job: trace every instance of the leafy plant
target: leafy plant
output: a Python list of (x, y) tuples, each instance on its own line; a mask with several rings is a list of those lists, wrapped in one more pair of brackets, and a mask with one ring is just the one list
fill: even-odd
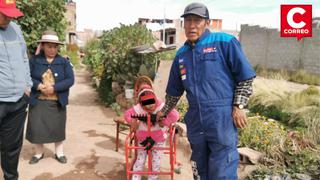
[(272, 120), (268, 120), (267, 118), (255, 115), (255, 116), (249, 118), (247, 127), (239, 131), (239, 146), (246, 146), (264, 153), (265, 157), (260, 160), (260, 168), (248, 177), (248, 179), (263, 179), (269, 175), (278, 175), (283, 177), (289, 175), (293, 177), (295, 173), (303, 173), (308, 174), (317, 180), (320, 175), (319, 171), (320, 165), (319, 147), (315, 146), (311, 141), (305, 138), (302, 132), (298, 131), (294, 131), (284, 128), (279, 122)]
[(160, 57), (162, 61), (163, 60), (171, 60), (169, 61), (173, 60), (176, 54), (177, 50), (171, 50), (173, 51), (168, 51), (161, 53)]
[(112, 80), (107, 77), (106, 73), (103, 73), (103, 75), (101, 79), (100, 85), (97, 89), (102, 102), (107, 105), (109, 105), (115, 102), (115, 96), (116, 96), (112, 90)]
[(157, 54), (152, 54), (140, 55), (133, 52), (132, 48), (143, 45), (151, 45), (155, 40), (151, 32), (145, 27), (138, 24), (133, 25), (122, 25), (118, 28), (103, 32), (103, 34), (99, 40), (94, 40), (89, 43), (88, 44), (85, 49), (86, 54), (85, 63), (90, 64), (97, 79), (100, 80), (100, 85), (98, 89), (102, 101), (109, 105), (115, 101), (115, 95), (112, 91), (111, 84), (112, 81), (116, 81), (119, 85), (123, 86), (126, 84), (134, 84), (134, 80), (140, 75), (148, 75), (152, 80), (158, 67), (159, 55)]
[(92, 39), (94, 40), (90, 40), (86, 45), (84, 51), (86, 55), (84, 59), (84, 63), (88, 65), (92, 69), (94, 77), (99, 79), (100, 81), (103, 74), (104, 68), (104, 67), (102, 55), (100, 48), (100, 43), (98, 39)]
[[(272, 89), (260, 89), (259, 93), (254, 93), (249, 102), (250, 115), (255, 116), (248, 119), (248, 126), (244, 129), (239, 131), (239, 145), (246, 146), (263, 152), (267, 155), (261, 161), (261, 168), (252, 174), (248, 179), (263, 179), (268, 176), (277, 175), (284, 177), (289, 174), (293, 179), (296, 173), (301, 173), (309, 175), (315, 179), (319, 179), (320, 175), (319, 171), (320, 167), (320, 139), (318, 134), (320, 133), (320, 110), (320, 91), (316, 86), (311, 86), (299, 92), (281, 92), (282, 88), (277, 88), (277, 92), (273, 92)], [(272, 117), (280, 121), (273, 121), (271, 127), (267, 119)], [(257, 113), (266, 116), (267, 118), (256, 116)], [(282, 133), (277, 133), (282, 131)]]
[(63, 50), (59, 53), (63, 56), (68, 56), (69, 58), (69, 59), (74, 67), (74, 68), (78, 68), (80, 65), (80, 58), (78, 56), (77, 52), (67, 51)]
[(177, 111), (178, 111), (180, 116), (180, 120), (178, 121), (184, 122), (184, 118), (186, 113), (187, 113), (189, 107), (187, 102), (183, 100), (182, 101), (181, 99), (176, 107)]
[[(101, 47), (104, 61), (105, 69), (107, 77), (115, 81), (129, 81), (133, 82), (137, 76), (141, 65), (143, 64), (149, 69), (153, 69), (155, 73), (157, 66), (157, 62), (159, 59), (159, 55), (154, 54), (140, 55), (133, 52), (132, 49), (134, 47), (147, 44), (152, 44), (155, 40), (151, 32), (145, 27), (138, 24), (133, 25), (121, 25), (120, 28), (115, 28), (109, 31), (104, 32), (101, 38)], [(152, 79), (155, 77), (151, 77)]]
[(276, 146), (281, 143), (285, 139), (285, 135), (286, 133), (283, 126), (278, 123), (277, 121), (270, 119), (269, 120), (262, 116), (256, 116), (248, 118), (248, 124), (246, 128), (239, 130), (239, 146), (251, 147), (252, 148), (258, 151), (261, 151), (266, 153), (272, 149), (272, 147)]
[(110, 106), (112, 110), (114, 110), (116, 112), (117, 116), (121, 116), (122, 115), (121, 106), (117, 103), (112, 103)]
[(20, 25), (24, 35), (29, 51), (32, 55), (35, 52), (37, 45), (36, 41), (40, 39), (43, 32), (50, 27), (57, 32), (60, 40), (63, 41), (65, 38), (65, 32), (67, 23), (64, 14), (65, 10), (66, 12), (65, 5), (65, 0), (32, 0), (34, 1), (26, 0), (16, 1), (18, 7), (25, 15), (17, 20), (18, 24)]

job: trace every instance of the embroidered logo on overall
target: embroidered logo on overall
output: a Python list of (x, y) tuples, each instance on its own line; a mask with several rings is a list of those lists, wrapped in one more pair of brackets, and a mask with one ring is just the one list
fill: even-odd
[(216, 47), (207, 47), (209, 48), (205, 48), (203, 49), (203, 53), (207, 53), (216, 52), (217, 51)]
[(186, 68), (185, 68), (183, 63), (183, 59), (179, 59), (179, 66), (181, 77), (182, 80), (186, 80), (186, 72), (187, 74)]
[(186, 73), (186, 69), (184, 68), (180, 70), (181, 75), (185, 75)]

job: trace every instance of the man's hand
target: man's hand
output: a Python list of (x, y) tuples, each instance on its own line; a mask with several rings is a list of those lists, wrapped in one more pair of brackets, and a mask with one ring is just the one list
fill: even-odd
[(234, 105), (232, 115), (234, 123), (235, 124), (237, 128), (244, 128), (246, 125), (247, 124), (246, 119), (246, 115), (244, 111), (235, 106)]
[(160, 127), (163, 127), (163, 125), (162, 121), (165, 117), (164, 113), (162, 111), (158, 111), (160, 112), (157, 112), (156, 117), (157, 122), (158, 122)]
[(139, 120), (136, 119), (132, 119), (130, 126), (130, 131), (136, 131), (139, 125)]
[(28, 89), (25, 89), (24, 94), (28, 96), (29, 98), (30, 96), (30, 89), (26, 88)]
[(158, 112), (157, 113), (157, 121), (160, 122), (165, 118), (165, 114), (161, 111), (160, 111)]

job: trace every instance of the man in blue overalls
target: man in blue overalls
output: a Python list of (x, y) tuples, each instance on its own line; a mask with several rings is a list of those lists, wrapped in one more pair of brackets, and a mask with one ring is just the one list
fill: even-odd
[(252, 92), (252, 81), (256, 75), (244, 54), (237, 39), (230, 35), (223, 33), (211, 33), (206, 27), (210, 24), (208, 8), (204, 5), (199, 3), (192, 3), (186, 7), (183, 15), (184, 21), (184, 27), (187, 40), (184, 45), (178, 51), (172, 65), (166, 91), (166, 104), (162, 110), (157, 114), (159, 120), (173, 109), (182, 95), (186, 90), (189, 108), (185, 116), (185, 122), (187, 126), (187, 134), (192, 149), (191, 164), (193, 169), (194, 179), (209, 180), (216, 180), (220, 179), (233, 180), (237, 179), (238, 154), (237, 147), (237, 128), (243, 128), (246, 124), (246, 120), (245, 113), (241, 110), (246, 104)]

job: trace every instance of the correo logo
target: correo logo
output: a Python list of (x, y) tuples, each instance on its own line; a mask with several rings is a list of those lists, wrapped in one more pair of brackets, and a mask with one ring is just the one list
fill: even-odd
[(281, 5), (281, 37), (297, 37), (298, 41), (304, 37), (312, 37), (312, 5)]

